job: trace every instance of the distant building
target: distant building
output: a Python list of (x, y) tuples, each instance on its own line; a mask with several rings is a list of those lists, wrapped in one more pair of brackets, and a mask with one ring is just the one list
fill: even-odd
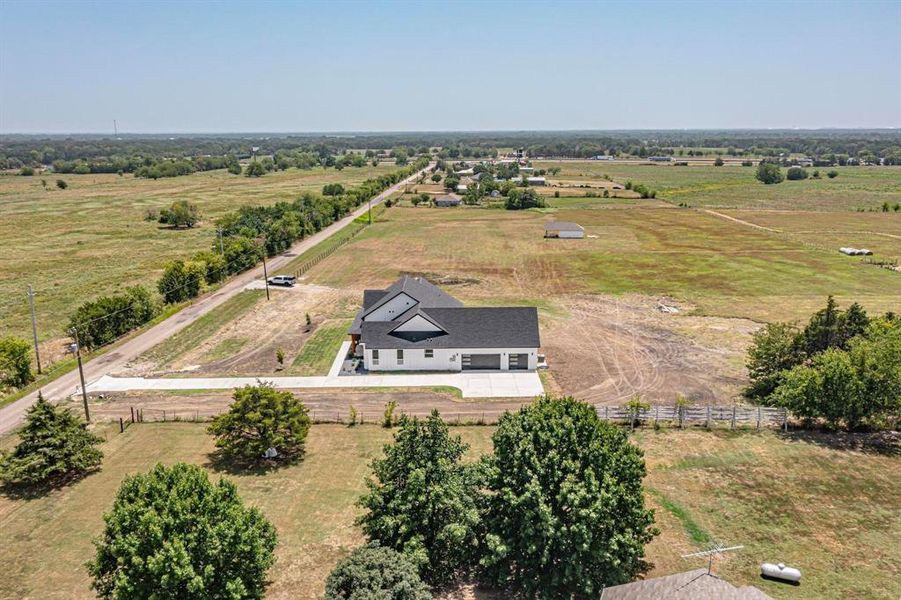
[(468, 186), (465, 184), (458, 184), (456, 188), (456, 191), (460, 193), (464, 193), (468, 190)]
[(650, 156), (647, 160), (655, 162), (668, 162), (673, 160), (671, 156)]
[(592, 156), (592, 160), (607, 160), (611, 161), (615, 158), (611, 155), (597, 155), (593, 157)]
[(585, 235), (584, 228), (576, 223), (555, 221), (546, 223), (544, 227), (545, 232), (543, 237), (550, 238), (582, 239)]
[(541, 176), (537, 176), (535, 177), (527, 177), (526, 180), (529, 186), (546, 186), (546, 181), (545, 177)]
[(454, 194), (449, 194), (440, 196), (434, 200), (434, 205), (437, 207), (452, 207), (459, 206), (461, 202), (461, 198)]

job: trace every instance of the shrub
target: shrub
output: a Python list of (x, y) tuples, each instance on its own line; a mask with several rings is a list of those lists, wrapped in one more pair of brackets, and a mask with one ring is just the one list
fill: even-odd
[(417, 565), (425, 581), (435, 584), (449, 582), (458, 570), (474, 562), (479, 538), (477, 534), (480, 518), (476, 503), (475, 479), (470, 473), (471, 467), (463, 466), (462, 459), (468, 447), (457, 437), (450, 437), (447, 425), (434, 410), (425, 421), (403, 415), (393, 443), (384, 446), (384, 457), (372, 462), (373, 477), (367, 480), (368, 493), (359, 500), (366, 512), (357, 521), (369, 538), (405, 554)]
[(513, 189), (508, 192), (505, 202), (505, 208), (508, 210), (523, 210), (531, 208), (542, 207), (546, 206), (544, 198), (533, 189)]
[(0, 387), (5, 386), (16, 388), (24, 386), (34, 379), (31, 368), (31, 345), (25, 340), (8, 336), (0, 339)]
[(67, 189), (68, 185), (66, 181), (61, 179), (57, 179), (56, 181), (56, 185), (59, 189), (63, 190)]
[(110, 512), (104, 515), (105, 527), (101, 538), (95, 542), (96, 554), (88, 566), (96, 593), (103, 598), (263, 598), (267, 581), (266, 572), (275, 560), (276, 530), (258, 509), (244, 506), (233, 483), (226, 479), (211, 484), (205, 471), (198, 466), (179, 463), (169, 467), (159, 464), (148, 473), (129, 476), (121, 484)]
[(258, 177), (262, 176), (266, 173), (266, 169), (260, 161), (256, 160), (253, 160), (245, 167), (244, 172), (245, 176), (250, 177)]
[(502, 415), (493, 437), (494, 454), (485, 460), (487, 486), (485, 554), (482, 560), (487, 576), (499, 585), (515, 587), (524, 597), (543, 598), (598, 597), (605, 586), (625, 583), (647, 568), (643, 547), (658, 533), (653, 527), (653, 512), (645, 508), (642, 484), (645, 468), (641, 450), (628, 441), (627, 433), (599, 419), (594, 407), (570, 398), (555, 399), (545, 396), (515, 413)]
[(340, 561), (330, 574), (326, 582), (325, 600), (430, 600), (432, 596), (427, 585), (422, 582), (415, 566), (406, 556), (389, 548), (380, 547), (377, 543), (372, 543), (355, 550), (346, 558)]
[(169, 263), (165, 266), (163, 274), (158, 282), (158, 288), (166, 303), (175, 303), (184, 301), (197, 296), (206, 277), (206, 264), (197, 262), (176, 260)]
[(200, 251), (193, 256), (192, 262), (204, 265), (204, 279), (207, 284), (214, 284), (224, 279), (227, 274), (226, 263), (225, 258), (220, 254), (209, 251)]
[(804, 169), (800, 167), (790, 167), (787, 171), (786, 176), (788, 180), (803, 180), (808, 178), (808, 172)]
[(755, 178), (765, 184), (776, 184), (781, 183), (784, 179), (781, 170), (778, 165), (761, 161), (758, 166)]
[(52, 405), (39, 394), (38, 399), (26, 412), (25, 423), (19, 433), (19, 442), (11, 453), (0, 458), (0, 478), (6, 485), (30, 485), (59, 484), (84, 474), (100, 465), (103, 455), (98, 446), (103, 440), (86, 429), (86, 425), (67, 409)]
[(323, 195), (328, 196), (339, 196), (345, 194), (345, 189), (343, 185), (339, 183), (331, 183), (325, 185), (322, 191)]
[(383, 415), (383, 419), (382, 426), (386, 428), (390, 428), (394, 426), (395, 422), (394, 412), (398, 403), (394, 400), (390, 400), (390, 401), (386, 403)]
[(753, 166), (753, 161), (749, 160), (744, 160), (741, 162), (741, 166), (745, 167), (749, 167)]
[(229, 273), (239, 273), (247, 270), (251, 268), (262, 258), (263, 252), (262, 248), (251, 239), (242, 235), (228, 237), (224, 244), (224, 255)]
[(714, 166), (719, 167), (723, 166), (725, 164), (724, 163), (723, 159), (719, 156), (717, 156), (714, 162)]
[[(216, 437), (216, 446), (225, 457), (244, 463), (258, 462), (266, 458), (289, 460), (300, 457), (304, 453), (305, 440), (310, 427), (311, 421), (303, 404), (289, 392), (275, 390), (270, 384), (261, 383), (256, 386), (247, 386), (235, 390), (232, 403), (227, 412), (215, 417), (207, 431)], [(273, 448), (277, 451), (277, 456), (265, 456)]]
[(200, 212), (196, 205), (190, 203), (185, 200), (174, 201), (168, 208), (162, 209), (159, 214), (159, 223), (171, 225), (176, 228), (192, 228), (200, 221)]
[(827, 172), (827, 177), (831, 179), (837, 177), (839, 174), (839, 172), (835, 170), (831, 170)]
[(20, 170), (20, 175), (23, 176), (33, 176), (35, 172), (35, 171), (32, 167), (28, 166), (23, 166)]
[(124, 294), (115, 296), (105, 296), (83, 303), (70, 318), (67, 330), (70, 334), (72, 329), (77, 329), (79, 341), (83, 347), (90, 349), (107, 344), (149, 321), (158, 314), (159, 308), (147, 289), (140, 286), (135, 286), (126, 289)]

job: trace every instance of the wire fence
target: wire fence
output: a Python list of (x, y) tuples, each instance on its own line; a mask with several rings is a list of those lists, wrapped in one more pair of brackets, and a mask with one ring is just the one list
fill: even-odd
[[(753, 428), (787, 428), (790, 415), (787, 409), (778, 407), (727, 405), (703, 405), (689, 406), (658, 405), (642, 408), (623, 406), (594, 406), (601, 420), (634, 428), (649, 427)], [(162, 409), (146, 407), (129, 407), (129, 413), (119, 419), (121, 432), (134, 422), (204, 422), (212, 419), (216, 412), (194, 409)], [(349, 405), (342, 409), (310, 409), (308, 413), (313, 423), (358, 424), (383, 424), (386, 418), (385, 411), (370, 408), (359, 409)], [(442, 412), (441, 417), (450, 425), (495, 425), (504, 411), (486, 407), (486, 410)], [(399, 406), (395, 409), (392, 419), (395, 423), (402, 413), (412, 417), (427, 417), (432, 411), (426, 407), (412, 407), (408, 409)]]
[(299, 267), (294, 270), (292, 274), (299, 279), (302, 276), (317, 264), (332, 254), (337, 250), (353, 239), (366, 229), (366, 223), (361, 223), (359, 227), (354, 228), (349, 235), (342, 236), (334, 243), (303, 262)]

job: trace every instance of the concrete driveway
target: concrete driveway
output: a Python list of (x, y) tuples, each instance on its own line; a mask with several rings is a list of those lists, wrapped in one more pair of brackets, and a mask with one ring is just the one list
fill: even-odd
[(464, 398), (531, 398), (544, 393), (542, 384), (537, 372), (473, 372), (380, 375), (292, 377), (260, 377), (171, 378), (115, 377), (106, 375), (87, 385), (88, 393), (148, 390), (214, 390), (231, 389), (256, 384), (258, 380), (270, 381), (276, 388), (285, 389), (335, 388), (411, 388), (445, 386), (460, 389)]

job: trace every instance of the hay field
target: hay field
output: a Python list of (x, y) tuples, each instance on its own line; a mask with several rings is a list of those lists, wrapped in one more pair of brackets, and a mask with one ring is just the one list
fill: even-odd
[(827, 178), (826, 174), (832, 167), (807, 168), (809, 174), (818, 169), (822, 177), (817, 180), (788, 181), (775, 185), (765, 185), (755, 180), (755, 168), (728, 164), (722, 167), (699, 165), (680, 167), (669, 164), (623, 164), (617, 161), (532, 161), (536, 168), (561, 168), (560, 174), (549, 176), (549, 180), (598, 181), (605, 175), (620, 183), (631, 180), (657, 190), (659, 197), (677, 204), (682, 202), (701, 207), (807, 210), (814, 211), (852, 211), (858, 208), (877, 209), (886, 201), (890, 203), (901, 202), (901, 167), (834, 167), (840, 174), (834, 179)]
[[(14, 335), (31, 337), (25, 294), (27, 283), (35, 285), (40, 338), (47, 341), (60, 337), (69, 313), (85, 300), (136, 284), (153, 285), (165, 261), (186, 257), (199, 250), (209, 248), (216, 235), (212, 219), (241, 205), (267, 204), (295, 198), (302, 190), (319, 191), (324, 184), (336, 181), (351, 186), (370, 177), (395, 169), (390, 163), (373, 167), (302, 171), (295, 169), (268, 174), (258, 179), (231, 175), (222, 170), (156, 180), (137, 179), (129, 175), (38, 175), (31, 177), (0, 175), (0, 236), (4, 249), (0, 270), (0, 330)], [(204, 217), (199, 228), (176, 231), (142, 219), (148, 210), (164, 208), (176, 200), (187, 200), (198, 205)], [(60, 177), (70, 185), (67, 190), (56, 189), (55, 182)], [(45, 178), (47, 189), (40, 184)]]
[[(716, 573), (735, 585), (756, 585), (775, 598), (892, 598), (901, 593), (901, 558), (897, 546), (901, 491), (897, 476), (899, 457), (839, 449), (840, 437), (783, 435), (773, 432), (665, 430), (638, 432), (633, 439), (644, 449), (649, 472), (644, 484), (661, 533), (647, 548), (647, 559), (653, 564), (652, 577), (704, 566), (679, 557), (702, 548), (712, 540), (746, 546), (716, 565)], [(213, 472), (208, 457), (214, 446), (201, 423), (136, 424), (120, 435), (117, 428), (106, 429), (105, 459), (102, 470), (73, 485), (40, 498), (28, 500), (0, 497), (0, 563), (7, 565), (0, 573), (0, 597), (92, 598), (84, 563), (92, 554), (91, 540), (102, 532), (102, 514), (109, 509), (118, 485), (127, 474), (149, 470), (154, 464), (184, 461), (207, 467), (214, 479), (226, 474)], [(245, 501), (260, 508), (278, 529), (279, 543), (267, 598), (320, 599), (326, 577), (336, 562), (364, 540), (353, 523), (369, 462), (378, 455), (391, 432), (375, 426), (315, 425), (311, 430), (304, 462), (263, 475), (231, 475)], [(802, 569), (805, 580), (798, 589), (759, 579), (757, 567), (763, 561), (783, 561)], [(459, 427), (452, 430), (471, 445), (470, 459), (491, 450), (491, 427)]]

